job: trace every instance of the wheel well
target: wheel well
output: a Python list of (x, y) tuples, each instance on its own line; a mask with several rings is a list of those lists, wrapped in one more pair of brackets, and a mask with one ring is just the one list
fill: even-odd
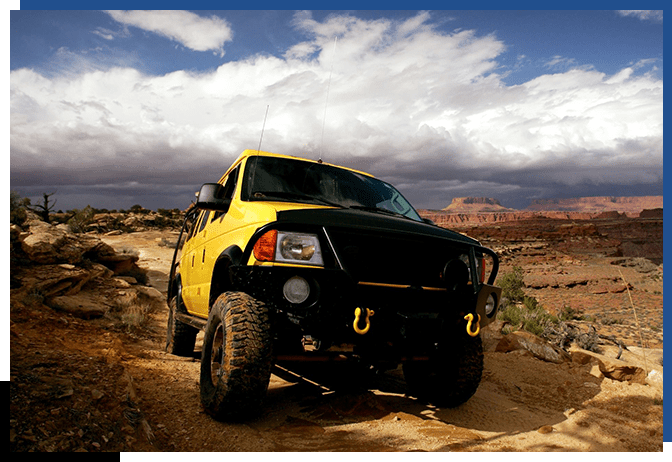
[[(187, 313), (184, 303), (181, 297), (181, 292), (182, 286), (181, 277), (179, 273), (177, 273), (173, 280), (171, 284), (171, 288), (170, 297), (177, 297), (177, 303), (176, 307), (178, 312)], [(171, 303), (169, 298), (168, 303)]]
[(229, 268), (233, 265), (239, 264), (242, 257), (242, 252), (239, 247), (233, 246), (228, 248), (218, 257), (213, 270), (211, 281), (209, 299), (209, 306), (212, 306), (219, 296), (226, 291), (232, 289), (232, 282), (229, 272)]

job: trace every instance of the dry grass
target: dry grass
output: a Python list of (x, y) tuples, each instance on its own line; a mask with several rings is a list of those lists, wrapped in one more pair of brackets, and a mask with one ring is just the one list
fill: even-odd
[(114, 307), (111, 311), (111, 315), (115, 320), (118, 326), (130, 331), (141, 329), (145, 327), (149, 324), (150, 315), (154, 310), (154, 304), (142, 301), (135, 297), (131, 298), (120, 298), (115, 301)]

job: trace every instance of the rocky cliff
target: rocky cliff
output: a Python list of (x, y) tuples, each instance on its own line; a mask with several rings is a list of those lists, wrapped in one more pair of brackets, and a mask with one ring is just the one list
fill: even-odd
[(535, 199), (526, 209), (518, 210), (504, 207), (497, 199), (481, 197), (468, 197), (454, 198), (449, 206), (441, 210), (423, 210), (419, 211), (424, 218), (428, 218), (440, 225), (450, 225), (470, 223), (485, 223), (526, 220), (541, 218), (568, 220), (612, 219), (621, 218), (662, 218), (663, 196), (621, 197), (602, 196), (565, 199)]
[(638, 215), (643, 209), (663, 208), (663, 196), (620, 197), (606, 196), (598, 196), (596, 197), (587, 197), (563, 199), (539, 199), (533, 200), (529, 206), (524, 210), (529, 211), (563, 211), (586, 212), (594, 213), (596, 212), (617, 211), (623, 213)]
[(493, 212), (512, 211), (514, 210), (502, 206), (500, 202), (496, 199), (484, 197), (461, 197), (457, 198), (454, 198), (449, 206), (443, 209), (443, 211), (458, 213), (461, 212)]

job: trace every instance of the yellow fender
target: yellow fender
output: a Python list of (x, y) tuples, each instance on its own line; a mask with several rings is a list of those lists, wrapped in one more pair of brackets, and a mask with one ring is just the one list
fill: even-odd
[(480, 315), (477, 314), (478, 318), (475, 331), (472, 332), (471, 328), (474, 318), (473, 314), (470, 313), (463, 318), (467, 320), (467, 324), (466, 329), (467, 332), (470, 336), (475, 337), (479, 335), (480, 329)]
[(361, 335), (365, 334), (369, 331), (370, 327), (370, 317), (374, 315), (374, 311), (367, 308), (365, 308), (366, 312), (365, 317), (365, 321), (366, 325), (364, 329), (359, 328), (359, 324), (360, 318), (362, 314), (362, 310), (359, 307), (355, 309), (355, 317), (353, 325), (355, 332)]

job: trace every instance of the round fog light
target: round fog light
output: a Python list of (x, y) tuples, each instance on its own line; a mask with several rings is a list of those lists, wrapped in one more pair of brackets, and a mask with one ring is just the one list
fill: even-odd
[(283, 289), (283, 294), (286, 300), (294, 304), (300, 304), (306, 301), (310, 294), (310, 286), (306, 280), (298, 276), (294, 276), (285, 282)]
[(496, 300), (495, 296), (491, 293), (488, 297), (485, 306), (485, 313), (487, 316), (491, 316), (495, 310), (496, 306)]

